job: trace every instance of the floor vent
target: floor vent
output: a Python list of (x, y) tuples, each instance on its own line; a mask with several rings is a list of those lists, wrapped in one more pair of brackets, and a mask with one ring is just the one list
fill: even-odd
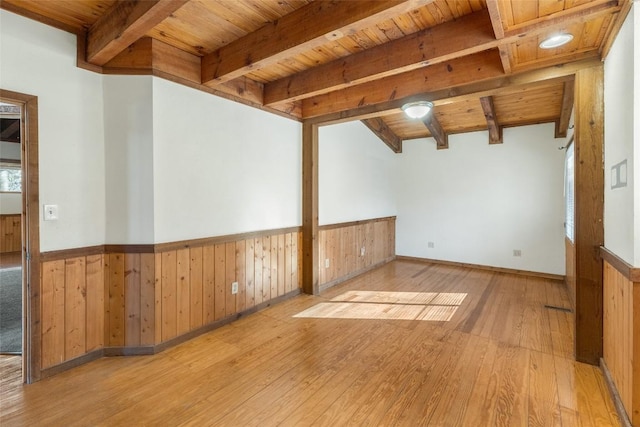
[(543, 306), (548, 309), (556, 310), (566, 312), (571, 312), (573, 311), (569, 308), (556, 306), (548, 305)]

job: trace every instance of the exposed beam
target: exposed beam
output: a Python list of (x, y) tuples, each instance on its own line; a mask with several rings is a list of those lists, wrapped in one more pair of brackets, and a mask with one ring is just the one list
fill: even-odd
[(501, 144), (503, 141), (503, 137), (502, 126), (498, 122), (495, 111), (494, 104), (492, 96), (480, 97), (480, 101), (487, 124), (489, 133), (489, 144)]
[(202, 83), (209, 85), (219, 84), (272, 64), (291, 56), (313, 49), (362, 29), (429, 3), (434, 0), (362, 0), (360, 1), (329, 1), (313, 2), (260, 28), (204, 57), (202, 63)]
[(150, 30), (168, 17), (189, 0), (123, 0), (115, 3), (89, 30), (87, 36), (87, 48), (86, 57), (87, 61), (97, 65), (103, 65), (113, 58), (128, 46), (142, 37)]
[(503, 76), (503, 72), (497, 50), (486, 51), (434, 65), (343, 89), (303, 100), (303, 118), (315, 117), (337, 111), (346, 111), (367, 105), (371, 105), (409, 96), (414, 94), (459, 86), (476, 81), (480, 81)]
[(501, 13), (499, 7), (498, 0), (486, 0), (487, 7), (495, 37), (496, 39), (500, 39), (504, 38), (505, 34), (504, 28), (505, 26), (502, 20)]
[(429, 131), (432, 137), (435, 139), (438, 150), (448, 148), (448, 136), (435, 116), (433, 110), (422, 119), (422, 121)]
[[(486, 2), (493, 30), (496, 40), (504, 39), (505, 35), (505, 25), (503, 21), (498, 2), (498, 0), (487, 0)], [(508, 45), (501, 45), (499, 48), (500, 56), (503, 66), (504, 72), (507, 74), (511, 73), (511, 64)]]
[(402, 105), (408, 102), (424, 99), (432, 101), (435, 106), (448, 104), (491, 95), (506, 94), (526, 86), (537, 87), (547, 85), (549, 81), (562, 81), (573, 80), (573, 76), (578, 70), (599, 65), (601, 61), (597, 56), (589, 59), (543, 69), (527, 71), (507, 76), (502, 75), (483, 81), (464, 84), (451, 88), (444, 88), (419, 92), (409, 95), (405, 95), (376, 103), (356, 105), (349, 109), (334, 112), (329, 109), (317, 110), (324, 112), (310, 119), (313, 123), (333, 124), (398, 113)]
[(497, 5), (489, 2), (494, 7), (488, 11), (482, 10), (450, 22), (444, 23), (422, 31), (304, 71), (266, 84), (264, 97), (266, 105), (273, 105), (283, 102), (307, 98), (365, 83), (429, 66), (490, 49), (498, 48), (503, 72), (508, 74), (513, 71), (508, 47), (515, 42), (545, 34), (566, 26), (568, 22), (585, 22), (607, 14), (615, 13), (619, 8), (614, 1), (601, 2), (594, 5), (581, 6), (543, 20), (536, 20), (533, 24), (518, 26), (517, 31), (511, 30), (506, 35), (502, 23)]
[(265, 104), (274, 104), (285, 101), (296, 100), (393, 75), (413, 70), (486, 50), (497, 45), (493, 34), (490, 20), (487, 11), (483, 10), (419, 32), (327, 63), (265, 85)]
[(574, 162), (575, 186), (574, 217), (575, 229), (575, 275), (576, 279), (575, 292), (575, 355), (577, 361), (598, 365), (603, 351), (603, 304), (602, 261), (599, 254), (599, 249), (604, 243), (603, 213), (604, 209), (604, 181), (603, 158), (604, 132), (604, 106), (603, 67), (601, 63), (600, 66), (581, 70), (576, 73), (575, 82), (575, 98), (576, 104), (574, 141), (575, 145), (575, 158)]
[(388, 146), (393, 152), (398, 153), (402, 153), (402, 139), (395, 134), (386, 124), (383, 119), (376, 117), (362, 120), (362, 123), (366, 126)]
[(302, 286), (305, 293), (315, 295), (319, 294), (319, 247), (318, 238), (319, 216), (319, 167), (318, 163), (319, 157), (318, 145), (319, 139), (318, 125), (306, 122), (302, 126), (302, 235)]
[(558, 121), (556, 121), (555, 134), (555, 138), (563, 138), (567, 136), (567, 132), (574, 103), (574, 88), (575, 86), (574, 81), (568, 81), (564, 83), (562, 105), (561, 110), (560, 117)]

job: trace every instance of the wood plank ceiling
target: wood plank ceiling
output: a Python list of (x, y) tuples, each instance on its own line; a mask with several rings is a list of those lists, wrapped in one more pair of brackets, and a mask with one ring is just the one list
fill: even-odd
[[(576, 70), (601, 62), (632, 3), (626, 0), (340, 0), (144, 0), (2, 0), (2, 8), (78, 34), (78, 66), (109, 74), (151, 74), (296, 119), (327, 123), (361, 119), (395, 151), (401, 151), (401, 140), (435, 135), (439, 148), (445, 148), (448, 134), (490, 129), (490, 143), (501, 143), (503, 127), (556, 122), (556, 136), (565, 136), (573, 104), (573, 80)], [(425, 99), (436, 105), (426, 120), (409, 120), (399, 109), (405, 102)], [(567, 32), (573, 35), (573, 41), (556, 49), (541, 49), (538, 44), (550, 35)]]

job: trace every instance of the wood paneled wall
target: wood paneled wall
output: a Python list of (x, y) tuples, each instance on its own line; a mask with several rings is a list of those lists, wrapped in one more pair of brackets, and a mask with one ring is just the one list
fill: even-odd
[[(619, 267), (620, 263), (614, 263), (604, 259), (604, 284), (603, 295), (604, 303), (603, 332), (603, 357), (606, 367), (618, 393), (627, 415), (634, 426), (640, 425), (640, 281), (633, 281), (627, 272), (635, 269), (624, 268), (624, 273)], [(640, 269), (636, 269), (636, 275), (640, 276)]]
[(0, 253), (16, 252), (20, 252), (22, 247), (21, 232), (21, 214), (4, 214), (0, 216)]
[(569, 296), (571, 301), (572, 307), (575, 311), (576, 280), (576, 269), (575, 258), (576, 254), (574, 245), (569, 239), (565, 237), (565, 257), (566, 267), (565, 280), (568, 290)]
[[(42, 348), (41, 369), (46, 369), (77, 358), (95, 350), (113, 348), (134, 353), (142, 347), (153, 347), (241, 313), (300, 289), (300, 261), (299, 250), (302, 236), (299, 230), (276, 230), (262, 233), (143, 247), (132, 247), (136, 252), (109, 250), (105, 253), (78, 256), (77, 250), (69, 251), (71, 256), (45, 255), (41, 270)], [(238, 282), (238, 294), (231, 294), (232, 282)]]
[[(387, 217), (361, 221), (323, 226), (319, 228), (319, 283), (321, 289), (325, 289), (383, 263), (387, 262), (395, 258), (395, 217)], [(364, 247), (364, 255), (360, 252)]]
[(45, 369), (104, 347), (105, 288), (104, 283), (104, 255), (100, 254), (43, 262), (41, 269), (41, 368)]

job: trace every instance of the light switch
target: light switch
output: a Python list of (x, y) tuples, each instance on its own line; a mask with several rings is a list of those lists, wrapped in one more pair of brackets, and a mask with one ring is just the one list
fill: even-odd
[(58, 220), (58, 205), (44, 205), (44, 219), (45, 221)]

